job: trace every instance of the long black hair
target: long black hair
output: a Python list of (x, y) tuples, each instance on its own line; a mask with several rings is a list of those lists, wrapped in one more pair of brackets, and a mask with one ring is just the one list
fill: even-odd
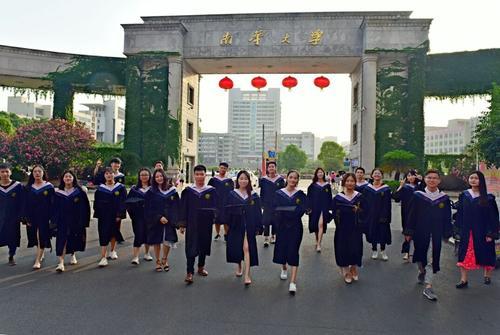
[(313, 179), (313, 183), (315, 183), (319, 181), (318, 172), (321, 171), (323, 172), (323, 181), (327, 182), (326, 181), (326, 174), (324, 169), (320, 167), (316, 168), (316, 169), (314, 173)]
[[(164, 170), (162, 169), (156, 169), (153, 173), (151, 180), (151, 187), (156, 191), (167, 190), (173, 186), (172, 182), (172, 178), (168, 178)], [(164, 180), (162, 184), (160, 185), (157, 183), (155, 177), (159, 172), (162, 176), (163, 176)]]
[(143, 171), (147, 171), (149, 175), (148, 186), (151, 186), (151, 182), (152, 176), (151, 172), (149, 168), (143, 167), (144, 168), (139, 169), (137, 176), (137, 182), (136, 186), (138, 189), (142, 188), (142, 183), (140, 177), (141, 172)]
[(59, 184), (58, 188), (61, 190), (64, 190), (65, 188), (64, 177), (67, 173), (68, 174), (72, 175), (73, 179), (73, 181), (72, 186), (75, 188), (80, 188), (77, 177), (73, 171), (71, 170), (65, 170), (60, 176), (59, 180)]
[(472, 172), (469, 176), (475, 174), (478, 176), (479, 182), (479, 191), (480, 193), (479, 202), (481, 206), (485, 206), (488, 204), (487, 189), (485, 178), (484, 174), (480, 171), (477, 170)]
[[(405, 183), (409, 183), (408, 179), (408, 175), (414, 176), (417, 177), (417, 171), (413, 169), (410, 169), (405, 175), (404, 181)], [(419, 183), (419, 182), (418, 178), (415, 178), (415, 185), (418, 185)]]
[(240, 188), (239, 183), (239, 177), (243, 174), (247, 177), (248, 181), (248, 183), (246, 189), (248, 196), (250, 197), (252, 193), (253, 188), (249, 172), (248, 172), (245, 170), (240, 170), (237, 175), (235, 185), (235, 189), (239, 189)]
[(43, 166), (39, 164), (35, 164), (32, 168), (29, 176), (27, 186), (29, 186), (33, 185), (35, 181), (34, 179), (33, 172), (35, 168), (39, 168), (41, 169), (43, 173), (42, 180), (47, 181), (48, 179), (47, 173)]

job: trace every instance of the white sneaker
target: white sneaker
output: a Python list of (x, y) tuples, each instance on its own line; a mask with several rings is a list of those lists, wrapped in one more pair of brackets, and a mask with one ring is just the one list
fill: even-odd
[(131, 262), (131, 263), (135, 265), (139, 265), (139, 259), (138, 257), (134, 257)]
[(293, 295), (296, 293), (297, 289), (296, 284), (294, 283), (290, 283), (289, 288), (289, 293)]
[(76, 258), (76, 255), (74, 254), (71, 255), (70, 264), (72, 265), (76, 265), (78, 262)]
[(145, 255), (144, 253), (143, 259), (146, 261), (152, 261), (153, 259), (153, 257), (149, 254), (151, 253), (146, 253)]
[(40, 262), (35, 262), (32, 268), (34, 269), (32, 270), (38, 270), (42, 267), (41, 266)]
[(111, 260), (115, 260), (119, 258), (118, 257), (117, 252), (113, 250), (113, 251), (110, 252), (109, 256)]
[(375, 260), (378, 259), (378, 251), (372, 251), (371, 259)]
[(388, 257), (385, 251), (381, 251), (381, 256), (383, 261), (388, 261)]
[(98, 264), (99, 267), (104, 267), (108, 265), (108, 262), (106, 257), (103, 257)]
[(404, 253), (403, 258), (404, 261), (408, 261), (409, 259), (409, 253)]
[(287, 270), (282, 269), (281, 271), (280, 278), (282, 280), (286, 280), (288, 276), (287, 275)]
[(59, 263), (56, 268), (56, 271), (59, 272), (64, 272), (65, 270), (65, 268), (64, 263)]

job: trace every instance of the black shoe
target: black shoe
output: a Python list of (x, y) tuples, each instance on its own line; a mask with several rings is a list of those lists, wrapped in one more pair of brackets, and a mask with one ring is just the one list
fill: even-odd
[(214, 241), (218, 241), (219, 240), (221, 236), (218, 234), (217, 234), (214, 239)]
[(417, 279), (418, 283), (422, 285), (425, 283), (425, 273), (426, 275), (425, 271), (423, 272), (419, 272)]
[(227, 234), (224, 234), (224, 242), (227, 242)]
[(15, 259), (14, 261), (14, 256), (9, 256), (8, 260), (8, 264), (11, 266), (15, 266), (16, 264)]
[(456, 284), (456, 288), (459, 289), (466, 288), (468, 287), (468, 283), (467, 281), (463, 282), (465, 281), (460, 281), (460, 282)]
[(489, 277), (484, 277), (484, 284), (486, 285), (490, 285), (491, 283), (491, 278)]

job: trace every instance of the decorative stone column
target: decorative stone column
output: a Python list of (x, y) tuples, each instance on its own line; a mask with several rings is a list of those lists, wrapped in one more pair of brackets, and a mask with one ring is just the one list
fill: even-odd
[(374, 168), (375, 162), (375, 142), (376, 120), (376, 96), (377, 74), (377, 56), (373, 55), (365, 55), (362, 59), (362, 74), (361, 87), (362, 91), (361, 98), (361, 120), (360, 124), (361, 128), (360, 149), (360, 165), (365, 168), (367, 172)]

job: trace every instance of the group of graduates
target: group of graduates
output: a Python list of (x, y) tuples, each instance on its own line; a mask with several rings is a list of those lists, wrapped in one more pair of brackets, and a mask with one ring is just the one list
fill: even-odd
[[(350, 284), (359, 280), (358, 268), (362, 266), (363, 248), (363, 234), (372, 247), (371, 259), (388, 261), (386, 246), (391, 244), (391, 200), (401, 202), (402, 227), (405, 238), (402, 248), (403, 259), (409, 261), (412, 240), (414, 248), (412, 261), (418, 264), (418, 281), (425, 286), (423, 293), (430, 300), (438, 299), (432, 288), (432, 276), (439, 271), (441, 242), (452, 235), (452, 206), (456, 207), (455, 230), (459, 242), (458, 265), (461, 271), (461, 279), (456, 288), (468, 287), (467, 270), (484, 267), (484, 284), (489, 284), (496, 259), (494, 242), (499, 232), (498, 210), (494, 196), (487, 193), (484, 175), (477, 170), (469, 176), (470, 189), (463, 192), (455, 204), (439, 189), (440, 173), (429, 169), (422, 178), (413, 170), (408, 172), (395, 192), (383, 182), (383, 171), (377, 168), (370, 173), (370, 182), (365, 180), (365, 170), (359, 166), (354, 173), (343, 174), (342, 191), (334, 195), (323, 168), (317, 168), (306, 193), (298, 189), (299, 172), (292, 170), (284, 178), (277, 173), (276, 162), (268, 162), (266, 174), (259, 179), (260, 195), (253, 191), (250, 174), (241, 169), (234, 180), (228, 176), (228, 163), (219, 164), (219, 173), (206, 183), (206, 167), (200, 164), (193, 168), (194, 183), (183, 189), (179, 196), (173, 179), (165, 173), (162, 162), (156, 162), (153, 173), (147, 168), (139, 169), (137, 183), (128, 192), (124, 185), (124, 176), (120, 171), (121, 161), (117, 158), (103, 171), (102, 182), (96, 189), (93, 207), (98, 229), (101, 251), (98, 267), (106, 267), (109, 259), (118, 259), (116, 244), (122, 242), (121, 222), (129, 212), (134, 234), (132, 264), (139, 265), (140, 247), (145, 246), (144, 260), (153, 261), (148, 249), (153, 245), (155, 258), (155, 272), (169, 271), (168, 254), (178, 241), (178, 234), (185, 234), (186, 273), (185, 282), (192, 285), (195, 273), (203, 277), (209, 276), (205, 266), (206, 257), (211, 254), (213, 223), (217, 224), (215, 240), (219, 240), (223, 225), (227, 262), (236, 264), (236, 277), (244, 277), (244, 285), (251, 285), (250, 267), (259, 265), (256, 235), (264, 235), (264, 248), (274, 245), (273, 262), (281, 265), (280, 280), (287, 280), (290, 268), (289, 293), (296, 294), (300, 247), (303, 236), (302, 215), (309, 215), (308, 230), (316, 236), (315, 250), (320, 254), (323, 236), (330, 221), (335, 221), (334, 249), (336, 262), (346, 283)], [(28, 247), (38, 246), (33, 269), (40, 269), (45, 249), (51, 247), (51, 237), (56, 237), (56, 254), (59, 258), (58, 272), (65, 272), (64, 256), (71, 254), (70, 264), (77, 264), (75, 252), (85, 251), (86, 231), (90, 221), (90, 204), (85, 190), (81, 187), (72, 171), (63, 171), (57, 188), (48, 182), (45, 170), (38, 164), (32, 168), (27, 185), (11, 180), (11, 168), (6, 164), (0, 164), (0, 246), (9, 246), (9, 264), (15, 265), (14, 255), (20, 244), (20, 222), (26, 223)]]

